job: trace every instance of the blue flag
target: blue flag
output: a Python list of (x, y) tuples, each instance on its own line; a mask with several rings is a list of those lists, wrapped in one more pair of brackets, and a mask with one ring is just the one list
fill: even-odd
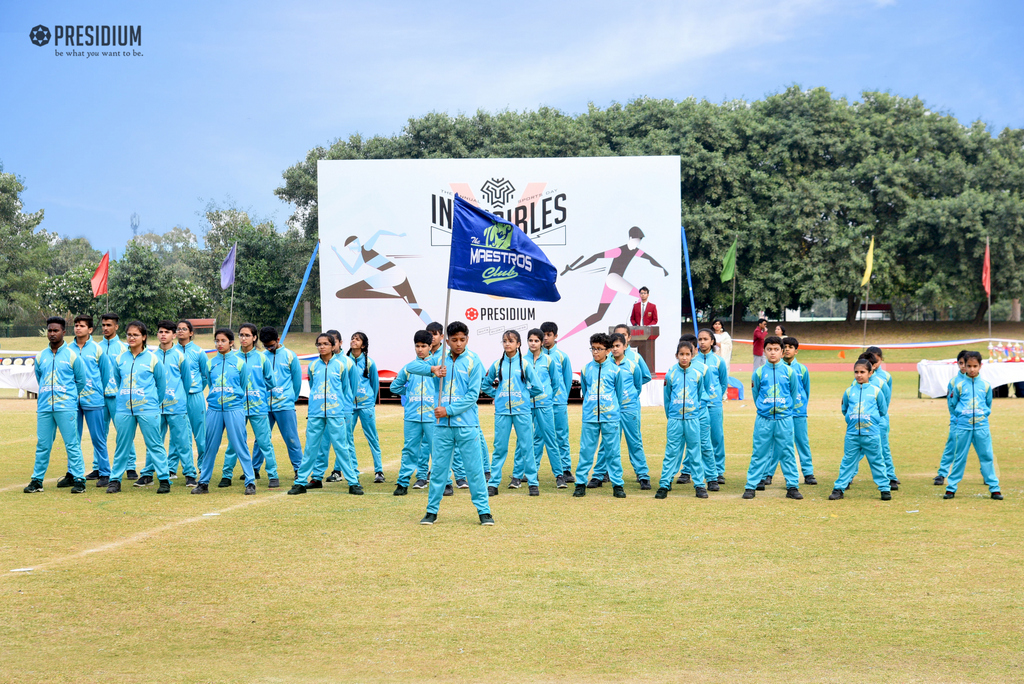
[(237, 243), (235, 243), (222, 263), (220, 271), (222, 291), (233, 285), (235, 277), (235, 273), (236, 253)]
[(556, 287), (557, 270), (538, 246), (521, 230), (508, 221), (477, 208), (455, 194), (448, 287), (457, 290), (534, 301), (560, 301), (560, 296)]

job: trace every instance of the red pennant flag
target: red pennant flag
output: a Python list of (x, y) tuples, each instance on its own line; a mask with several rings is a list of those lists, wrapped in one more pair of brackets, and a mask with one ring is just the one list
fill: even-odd
[(91, 280), (92, 291), (94, 298), (107, 293), (108, 289), (109, 259), (109, 251), (103, 257)]
[(991, 276), (990, 255), (990, 251), (988, 241), (986, 241), (986, 248), (984, 258), (982, 281), (983, 287), (987, 295), (991, 295)]

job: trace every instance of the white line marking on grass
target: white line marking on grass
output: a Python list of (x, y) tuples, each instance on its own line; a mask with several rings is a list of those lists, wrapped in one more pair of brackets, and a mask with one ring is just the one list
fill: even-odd
[[(22, 489), (28, 484), (27, 482), (24, 484), (15, 484), (0, 488), (0, 492), (3, 492), (20, 489)], [(48, 484), (55, 486), (56, 482), (61, 478), (51, 478), (43, 481), (44, 486)]]
[(10, 570), (10, 572), (29, 572), (33, 570), (35, 568), (29, 567), (25, 568), (18, 568)]

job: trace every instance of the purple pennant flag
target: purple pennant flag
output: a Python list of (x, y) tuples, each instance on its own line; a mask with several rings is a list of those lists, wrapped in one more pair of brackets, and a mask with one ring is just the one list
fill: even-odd
[(235, 279), (235, 269), (237, 241), (232, 247), (228, 254), (222, 263), (220, 271), (221, 279), (221, 284), (222, 290), (232, 286)]

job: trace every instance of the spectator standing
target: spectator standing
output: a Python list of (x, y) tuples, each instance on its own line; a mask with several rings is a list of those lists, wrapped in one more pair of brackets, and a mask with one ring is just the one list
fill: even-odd
[(764, 343), (767, 331), (767, 320), (759, 317), (758, 324), (753, 333), (753, 367), (754, 371), (765, 364), (764, 351)]
[(730, 364), (733, 344), (731, 336), (725, 331), (723, 323), (720, 319), (716, 319), (713, 324), (714, 335), (717, 343), (714, 350), (724, 361), (728, 370)]

